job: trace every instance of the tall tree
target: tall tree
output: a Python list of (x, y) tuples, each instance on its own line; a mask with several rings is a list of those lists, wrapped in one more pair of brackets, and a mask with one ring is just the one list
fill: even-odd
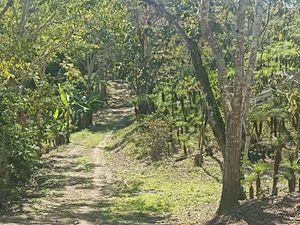
[(189, 52), (196, 77), (200, 84), (205, 96), (209, 111), (210, 119), (209, 121), (213, 131), (215, 137), (224, 156), (225, 156), (225, 144), (226, 140), (225, 133), (225, 124), (223, 118), (212, 89), (208, 74), (203, 64), (202, 59), (201, 53), (199, 49), (198, 44), (191, 38), (190, 38), (176, 19), (164, 6), (164, 5), (154, 0), (144, 0), (145, 3), (150, 5), (154, 7), (160, 15), (165, 17), (169, 24), (173, 26), (184, 43)]
[[(245, 61), (246, 51), (245, 46), (246, 32), (246, 15), (248, 4), (248, 0), (240, 0), (236, 12), (236, 51), (234, 60), (235, 70), (233, 91), (230, 99), (226, 75), (226, 66), (224, 57), (220, 46), (209, 25), (208, 17), (209, 15), (209, 1), (207, 0), (200, 2), (201, 27), (203, 34), (211, 47), (217, 62), (219, 82), (219, 87), (221, 91), (222, 109), (217, 106), (216, 99), (213, 93), (207, 72), (203, 64), (201, 57), (201, 52), (196, 41), (190, 38), (176, 19), (166, 8), (162, 3), (154, 0), (144, 0), (145, 3), (153, 6), (160, 15), (165, 17), (171, 26), (172, 25), (185, 44), (190, 54), (195, 74), (204, 92), (210, 113), (210, 123), (214, 134), (224, 157), (224, 167), (222, 195), (219, 210), (221, 212), (228, 210), (237, 204), (240, 197), (240, 192), (241, 188), (240, 179), (242, 139), (242, 127), (249, 102), (249, 98), (250, 84), (252, 80), (259, 40), (261, 24), (262, 24), (263, 4), (261, 0), (256, 0), (256, 13), (252, 31), (252, 39), (248, 66), (245, 66)], [(224, 120), (221, 115), (222, 111), (224, 115)], [(226, 121), (226, 130), (224, 121)]]

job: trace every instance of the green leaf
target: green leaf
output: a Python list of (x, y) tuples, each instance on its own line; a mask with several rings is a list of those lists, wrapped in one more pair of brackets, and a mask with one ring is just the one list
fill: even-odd
[(53, 115), (54, 119), (57, 120), (59, 115), (59, 110), (57, 108)]
[(69, 100), (69, 96), (67, 94), (61, 86), (59, 83), (58, 88), (58, 89), (60, 96), (60, 97), (64, 105), (64, 106), (68, 108), (70, 105), (69, 101), (67, 100)]

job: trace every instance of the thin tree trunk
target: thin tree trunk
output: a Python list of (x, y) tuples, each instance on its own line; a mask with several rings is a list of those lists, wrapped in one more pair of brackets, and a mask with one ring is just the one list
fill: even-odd
[(218, 106), (209, 81), (208, 74), (203, 65), (200, 51), (197, 43), (196, 43), (190, 38), (187, 35), (183, 29), (176, 20), (173, 15), (168, 12), (162, 4), (160, 4), (153, 0), (144, 0), (144, 2), (154, 7), (157, 11), (159, 13), (166, 18), (166, 19), (174, 28), (184, 43), (188, 51), (189, 51), (196, 78), (199, 82), (204, 93), (206, 102), (208, 104), (209, 118), (209, 122), (211, 126), (214, 135), (217, 141), (224, 158), (225, 156), (225, 145), (226, 141), (225, 130), (225, 124)]
[(256, 179), (256, 196), (258, 199), (261, 195), (261, 179), (259, 175), (258, 175)]
[(295, 154), (295, 158), (297, 159), (299, 158), (300, 146), (300, 110), (299, 112), (300, 108), (299, 106), (298, 108), (298, 112), (297, 110), (296, 117), (297, 117), (296, 120), (297, 137), (297, 144)]
[(28, 11), (29, 5), (30, 0), (25, 0), (21, 1), (22, 8), (22, 12), (20, 20), (18, 25), (17, 36), (18, 39), (23, 37), (25, 32), (25, 26), (27, 19), (28, 15)]
[(292, 167), (289, 171), (291, 177), (288, 179), (288, 182), (289, 192), (295, 192), (296, 186), (296, 179), (295, 172), (293, 168)]
[(278, 192), (277, 185), (279, 179), (278, 174), (279, 176), (279, 171), (280, 163), (282, 159), (281, 152), (282, 154), (282, 147), (283, 146), (279, 145), (278, 144), (275, 156), (274, 168), (273, 179), (272, 194), (273, 196), (277, 196)]
[(249, 189), (249, 198), (252, 199), (254, 198), (254, 189), (252, 183)]

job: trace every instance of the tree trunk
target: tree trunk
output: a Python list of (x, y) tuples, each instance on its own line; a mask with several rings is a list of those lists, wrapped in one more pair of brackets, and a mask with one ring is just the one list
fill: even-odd
[(254, 189), (252, 183), (249, 189), (249, 198), (252, 199), (254, 198)]
[(243, 111), (243, 104), (244, 100), (243, 91), (244, 63), (244, 51), (245, 47), (244, 45), (245, 39), (244, 35), (245, 31), (245, 17), (248, 1), (249, 0), (240, 0), (238, 9), (236, 37), (237, 41), (236, 47), (237, 47), (235, 55), (235, 69), (234, 92), (231, 105), (232, 109), (231, 115), (229, 115), (228, 120), (226, 146), (226, 153), (224, 163), (223, 186), (221, 199), (219, 208), (217, 213), (221, 213), (230, 209), (237, 205), (240, 197), (241, 186), (240, 179), (241, 158), (242, 136), (242, 119), (244, 118)]
[(296, 178), (294, 169), (290, 169), (290, 170), (289, 172), (291, 177), (288, 179), (288, 182), (289, 192), (295, 192), (296, 184)]
[(282, 146), (278, 145), (277, 148), (275, 156), (274, 169), (273, 179), (272, 194), (273, 196), (277, 196), (278, 192), (277, 185), (279, 179), (278, 174), (279, 176), (279, 169), (280, 163), (282, 159), (281, 155), (282, 151)]
[(296, 114), (297, 119), (296, 117), (297, 136), (297, 144), (295, 154), (295, 158), (297, 159), (299, 158), (300, 144), (300, 110), (299, 112), (300, 108), (300, 106)]
[(232, 105), (233, 112), (228, 129), (226, 148), (226, 153), (224, 163), (223, 185), (220, 205), (218, 211), (220, 213), (226, 211), (234, 206), (238, 204), (238, 201), (240, 197), (240, 192), (241, 188), (240, 179), (241, 154), (241, 132), (242, 134), (241, 119), (242, 93), (242, 89), (240, 86), (239, 91), (240, 95), (236, 95), (236, 96)]
[(258, 175), (256, 179), (256, 196), (258, 199), (261, 195), (261, 179), (259, 175)]

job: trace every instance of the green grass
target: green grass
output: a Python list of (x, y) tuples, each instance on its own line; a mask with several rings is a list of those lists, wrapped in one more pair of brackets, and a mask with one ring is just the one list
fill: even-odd
[(86, 130), (82, 130), (82, 131), (71, 134), (71, 141), (74, 142), (78, 142), (83, 140), (87, 138), (91, 133), (91, 132), (85, 129)]
[(75, 163), (77, 164), (77, 168), (80, 169), (84, 170), (82, 171), (88, 172), (92, 170), (91, 166), (91, 162), (89, 158), (87, 157), (89, 156), (81, 156), (77, 158), (76, 157)]
[(98, 146), (103, 136), (102, 133), (91, 133), (87, 138), (85, 143), (84, 146), (87, 150), (88, 149), (94, 148)]
[[(144, 209), (145, 211), (166, 212), (179, 213), (187, 208), (195, 206), (199, 204), (217, 202), (219, 198), (220, 184), (208, 178), (200, 178), (205, 176), (200, 169), (188, 170), (185, 168), (175, 168), (170, 165), (162, 165), (157, 167), (155, 166), (140, 167), (139, 170), (121, 172), (120, 175), (124, 182), (119, 189), (119, 196), (121, 196), (124, 203), (124, 199), (130, 202), (143, 202), (145, 207), (146, 208), (136, 208), (136, 210)], [(120, 203), (117, 199), (116, 203)]]
[[(217, 206), (220, 198), (221, 190), (221, 183), (217, 182), (216, 179), (221, 179), (221, 173), (218, 164), (207, 157), (205, 166), (206, 173), (202, 168), (195, 168), (192, 160), (185, 160), (181, 162), (174, 163), (173, 159), (168, 159), (147, 165), (138, 160), (134, 159), (133, 154), (137, 154), (144, 149), (137, 149), (139, 147), (134, 143), (139, 134), (135, 133), (137, 124), (134, 124), (125, 128), (115, 131), (113, 138), (109, 141), (106, 153), (116, 166), (115, 170), (120, 181), (113, 187), (115, 194), (106, 205), (99, 207), (99, 211), (105, 216), (107, 221), (116, 222), (123, 224), (136, 224), (132, 221), (127, 219), (138, 215), (151, 216), (172, 215), (179, 216), (188, 211), (192, 212), (197, 208), (207, 208), (207, 206)], [(122, 150), (120, 154), (112, 153), (114, 149)], [(143, 223), (139, 219), (139, 225)]]
[(148, 166), (144, 166), (136, 162), (131, 164), (127, 164), (126, 168), (118, 169), (118, 175), (120, 182), (113, 187), (116, 193), (107, 206), (100, 209), (107, 219), (120, 222), (125, 216), (139, 214), (151, 216), (173, 214), (171, 215), (179, 216), (188, 210), (192, 210), (200, 206), (205, 208), (207, 204), (216, 204), (219, 202), (221, 190), (221, 184), (205, 174), (202, 169), (191, 167), (192, 162), (187, 161), (182, 163), (177, 167), (167, 162), (158, 166), (152, 165)]
[(71, 135), (71, 143), (82, 143), (84, 149), (91, 149), (97, 147), (102, 139), (103, 135), (102, 133), (94, 133), (88, 130), (84, 130), (79, 132), (78, 132)]
[[(122, 129), (119, 129), (115, 131), (113, 136), (112, 138), (108, 140), (106, 147), (107, 150), (111, 150), (120, 145), (124, 144), (125, 148), (129, 140), (130, 142), (131, 136), (130, 134), (134, 133), (135, 129), (137, 128), (137, 124), (135, 123), (131, 125)], [(128, 136), (130, 137), (127, 137)]]

